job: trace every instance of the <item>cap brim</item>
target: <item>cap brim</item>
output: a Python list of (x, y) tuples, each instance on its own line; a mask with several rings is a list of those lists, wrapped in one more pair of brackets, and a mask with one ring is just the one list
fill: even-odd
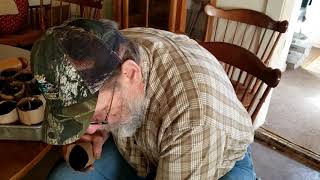
[(50, 106), (47, 118), (45, 137), (45, 141), (50, 144), (59, 145), (63, 145), (72, 143), (79, 139), (86, 131), (90, 123), (92, 117), (94, 113), (94, 110), (96, 105), (97, 97), (92, 97), (82, 102), (67, 107), (63, 107), (59, 113), (50, 111)]

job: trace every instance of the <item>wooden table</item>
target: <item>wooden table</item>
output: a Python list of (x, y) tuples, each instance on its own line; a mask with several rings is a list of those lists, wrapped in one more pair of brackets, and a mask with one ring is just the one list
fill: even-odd
[(30, 55), (30, 51), (25, 50), (20, 48), (17, 48), (12, 46), (0, 44), (0, 59), (2, 59), (10, 57), (24, 57), (28, 59), (29, 61)]
[[(20, 179), (28, 173), (44, 156), (48, 153), (52, 146), (41, 142), (21, 141), (10, 141), (0, 140), (0, 180), (15, 179)], [(10, 57), (15, 57), (20, 56), (25, 57), (29, 60), (30, 52), (22, 49), (10, 46), (0, 44), (0, 59)]]
[(44, 143), (39, 142), (23, 141), (8, 141), (0, 140), (0, 160), (1, 158), (0, 165), (0, 180), (16, 179), (20, 179), (26, 175), (44, 156), (48, 153), (52, 146)]

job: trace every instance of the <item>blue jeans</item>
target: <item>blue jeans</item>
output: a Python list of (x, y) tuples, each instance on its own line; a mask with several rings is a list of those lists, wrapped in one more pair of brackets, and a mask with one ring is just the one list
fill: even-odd
[[(111, 136), (104, 145), (102, 154), (100, 159), (95, 161), (94, 165), (94, 169), (87, 172), (83, 172), (75, 171), (68, 166), (64, 161), (57, 164), (50, 173), (48, 177), (49, 180), (128, 180), (126, 179), (135, 180), (135, 179), (140, 180), (146, 179), (138, 176), (133, 168), (122, 157), (113, 141)], [(243, 159), (237, 162), (233, 168), (224, 176), (219, 180), (256, 180), (251, 156), (251, 147), (250, 145)]]
[(236, 162), (235, 165), (229, 172), (219, 179), (220, 180), (256, 180), (256, 175), (254, 170), (253, 163), (251, 155), (251, 150), (252, 148), (250, 144), (249, 147), (248, 147), (244, 157), (242, 160)]

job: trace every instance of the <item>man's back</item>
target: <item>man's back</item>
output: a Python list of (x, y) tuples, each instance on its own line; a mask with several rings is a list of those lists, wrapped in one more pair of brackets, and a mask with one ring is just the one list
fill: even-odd
[(235, 95), (232, 85), (218, 61), (208, 52), (202, 48), (194, 41), (183, 35), (177, 35), (164, 31), (142, 28), (134, 28), (121, 31), (125, 36), (138, 44), (142, 61), (143, 74), (145, 83), (146, 103), (145, 116), (142, 126), (133, 137), (127, 138), (114, 137), (119, 150), (126, 160), (138, 171), (138, 175), (145, 176), (151, 172), (156, 172), (158, 178), (166, 179), (175, 178), (200, 178), (205, 179), (220, 178), (233, 167), (234, 163), (242, 158), (248, 145), (253, 141), (253, 130), (249, 116)]

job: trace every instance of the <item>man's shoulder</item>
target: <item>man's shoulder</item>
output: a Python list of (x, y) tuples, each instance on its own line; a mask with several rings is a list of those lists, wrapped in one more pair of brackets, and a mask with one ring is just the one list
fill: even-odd
[(134, 28), (129, 28), (120, 30), (120, 32), (124, 34), (125, 35), (134, 34), (132, 33), (149, 34), (159, 35), (164, 34), (170, 34), (174, 35), (176, 33), (174, 33), (167, 31), (159, 29), (152, 28), (140, 27), (132, 27)]
[(121, 33), (129, 39), (135, 40), (141, 42), (141, 40), (144, 40), (156, 42), (166, 42), (170, 41), (176, 43), (183, 41), (193, 41), (188, 36), (167, 31), (153, 28), (137, 27), (133, 27), (135, 28), (131, 28), (120, 30)]

